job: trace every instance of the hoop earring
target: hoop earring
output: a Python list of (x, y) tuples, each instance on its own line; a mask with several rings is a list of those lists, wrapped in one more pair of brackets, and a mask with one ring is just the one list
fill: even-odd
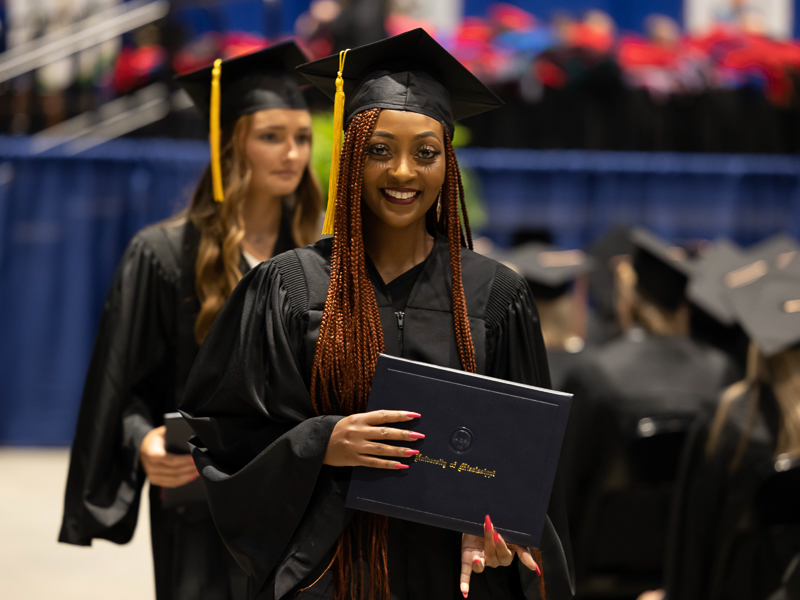
[(437, 222), (441, 220), (442, 207), (441, 196), (441, 188), (440, 190), (437, 199), (436, 218)]

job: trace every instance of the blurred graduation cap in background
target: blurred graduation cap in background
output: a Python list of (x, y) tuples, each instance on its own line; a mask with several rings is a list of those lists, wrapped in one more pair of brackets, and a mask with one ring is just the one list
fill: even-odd
[(511, 266), (526, 279), (536, 300), (544, 300), (557, 298), (567, 293), (572, 282), (579, 276), (590, 272), (594, 267), (594, 260), (580, 250), (561, 250), (551, 245), (534, 242), (515, 247), (501, 255), (498, 259)]
[(720, 323), (727, 326), (734, 324), (736, 316), (728, 290), (739, 287), (771, 270), (784, 271), (800, 271), (800, 247), (790, 236), (779, 234), (749, 248), (743, 249), (727, 239), (718, 240), (713, 244), (705, 257), (697, 259), (693, 264), (692, 276), (687, 293), (689, 300)]
[[(700, 309), (700, 313), (693, 317), (693, 331), (701, 338), (731, 353), (742, 367), (745, 363), (748, 339), (754, 336), (760, 317), (754, 313), (756, 306), (750, 307), (749, 314), (742, 312), (750, 295), (755, 293), (762, 284), (754, 285), (769, 274), (770, 279), (780, 275), (787, 280), (800, 277), (800, 260), (797, 243), (790, 237), (781, 233), (745, 250), (728, 240), (718, 240), (711, 247), (707, 255), (695, 261), (687, 295), (691, 303)], [(771, 310), (765, 305), (763, 311), (766, 316)]]
[(636, 290), (646, 299), (668, 310), (676, 310), (685, 299), (686, 288), (692, 271), (685, 249), (671, 245), (648, 231), (637, 227), (631, 233), (631, 241), (634, 247), (633, 266), (637, 276)]
[[(308, 109), (300, 86), (309, 84), (296, 70), (297, 66), (306, 62), (307, 58), (295, 42), (288, 41), (244, 55), (220, 61), (220, 104), (219, 121), (223, 126), (245, 115), (272, 108), (295, 109)], [(194, 104), (206, 121), (210, 121), (211, 98), (214, 66), (209, 66), (174, 78), (191, 97)]]
[(783, 233), (779, 233), (759, 243), (748, 248), (747, 255), (751, 261), (763, 260), (767, 261), (769, 267), (781, 270), (785, 269), (797, 261), (797, 257), (800, 246), (792, 237)]
[(737, 317), (743, 328), (765, 356), (769, 357), (800, 343), (800, 274), (775, 268), (766, 270), (751, 268), (749, 272), (743, 272), (741, 281), (734, 287), (730, 287), (728, 292)]
[(695, 260), (693, 264), (693, 274), (687, 289), (687, 296), (688, 300), (724, 326), (732, 326), (735, 322), (735, 313), (727, 294), (724, 282), (725, 277), (729, 272), (742, 267), (750, 262), (749, 256), (743, 249), (728, 239), (718, 239), (711, 245), (704, 256)]
[(211, 155), (210, 159), (213, 195), (217, 202), (224, 202), (224, 194), (221, 169), (221, 129), (242, 116), (269, 109), (308, 109), (300, 88), (304, 80), (294, 69), (308, 59), (294, 42), (289, 41), (227, 60), (218, 59), (210, 66), (176, 77), (176, 81), (184, 88), (208, 123)]

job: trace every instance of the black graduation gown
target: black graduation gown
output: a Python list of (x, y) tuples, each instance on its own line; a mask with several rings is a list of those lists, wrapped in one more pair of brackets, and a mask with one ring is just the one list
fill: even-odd
[[(308, 391), (322, 311), (329, 284), (331, 239), (287, 253), (259, 266), (240, 282), (216, 321), (192, 371), (181, 408), (197, 434), (195, 460), (200, 468), (218, 531), (249, 577), (251, 597), (261, 600), (293, 597), (295, 591), (312, 583), (330, 561), (337, 539), (353, 513), (343, 508), (350, 470), (322, 465), (330, 435), (340, 416), (315, 416)], [(466, 300), (479, 373), (523, 383), (548, 386), (549, 378), (538, 316), (528, 285), (521, 277), (491, 259), (463, 249), (462, 264)], [(380, 275), (370, 266), (387, 354), (460, 369), (453, 329), (450, 288), (451, 277), (447, 240), (439, 236), (409, 296), (402, 331)], [(392, 520), (389, 535), (390, 583), (394, 599), (459, 598), (460, 533)], [(549, 599), (572, 598), (571, 556), (560, 488), (557, 482), (542, 540), (543, 568)], [(473, 576), (470, 598), (538, 598), (536, 577), (515, 565)], [(330, 573), (299, 598), (332, 598)]]
[[(633, 452), (631, 435), (641, 418), (671, 414), (691, 421), (704, 406), (714, 404), (722, 388), (734, 381), (735, 369), (728, 357), (719, 351), (688, 338), (645, 335), (640, 329), (632, 334), (584, 352), (581, 360), (566, 377), (563, 390), (573, 393), (574, 397), (561, 457), (561, 466), (565, 476), (566, 495), (574, 546), (579, 589), (590, 574), (615, 573), (623, 579), (614, 585), (627, 585), (638, 579), (658, 585), (666, 540), (666, 521), (669, 511), (669, 490), (633, 491), (637, 478), (625, 458)], [(678, 441), (673, 450), (673, 465), (677, 465), (681, 453)], [(605, 495), (621, 493), (626, 489), (632, 490), (628, 497)]]
[(792, 560), (783, 579), (783, 584), (779, 590), (769, 597), (769, 600), (800, 600), (800, 554), (798, 554)]
[[(96, 537), (123, 544), (131, 540), (137, 521), (142, 487), (146, 477), (137, 452), (144, 437), (152, 428), (163, 425), (163, 413), (175, 411), (198, 348), (193, 331), (200, 305), (195, 290), (195, 264), (199, 239), (199, 231), (183, 217), (145, 228), (132, 239), (122, 259), (106, 301), (86, 381), (71, 456), (59, 542), (89, 546)], [(150, 486), (150, 518), (157, 600), (224, 600), (246, 596), (246, 579), (221, 542), (204, 502), (166, 510), (161, 505), (161, 487)], [(285, 211), (275, 253), (293, 248), (290, 211)], [(242, 260), (242, 272), (249, 270), (246, 261)]]
[(570, 352), (562, 349), (548, 348), (547, 351), (548, 362), (552, 389), (562, 391), (568, 375), (582, 359), (584, 351), (574, 352)]
[[(684, 452), (671, 522), (666, 567), (666, 590), (668, 600), (764, 600), (780, 587), (782, 578), (794, 555), (800, 552), (800, 526), (758, 528), (754, 521), (754, 499), (767, 471), (772, 470), (778, 431), (777, 403), (768, 387), (761, 387), (759, 406), (751, 422), (751, 401), (739, 397), (730, 409), (715, 452), (710, 458), (705, 452), (714, 414), (713, 410), (704, 411), (698, 419)], [(745, 430), (752, 432), (738, 468), (731, 470), (731, 464), (738, 451), (742, 434)], [(798, 589), (796, 580), (793, 589)]]

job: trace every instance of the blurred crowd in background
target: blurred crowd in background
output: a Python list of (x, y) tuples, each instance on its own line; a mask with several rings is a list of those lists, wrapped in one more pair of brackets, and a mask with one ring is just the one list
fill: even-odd
[[(171, 85), (172, 76), (209, 64), (215, 58), (236, 56), (289, 36), (298, 40), (313, 59), (422, 25), (509, 104), (502, 114), (480, 117), (465, 123), (473, 131), (472, 146), (507, 147), (750, 152), (794, 152), (800, 149), (800, 43), (773, 27), (763, 3), (735, 0), (718, 3), (703, 27), (689, 34), (672, 16), (654, 13), (646, 17), (636, 32), (619, 29), (610, 13), (595, 9), (582, 12), (550, 11), (538, 15), (509, 3), (488, 3), (483, 16), (468, 16), (443, 27), (413, 0), (314, 0), (310, 3), (252, 2), (171, 2), (166, 16), (106, 42), (0, 84), (12, 93), (0, 94), (0, 131), (18, 134), (39, 132), (70, 118), (160, 82)], [(11, 48), (114, 9), (120, 0), (9, 2), (2, 44)], [(177, 113), (154, 129), (139, 130), (139, 134), (193, 137), (202, 129), (184, 124), (191, 116)]]
[[(796, 502), (788, 507), (770, 502), (800, 495), (800, 420), (797, 407), (799, 333), (760, 308), (762, 287), (777, 282), (788, 289), (781, 320), (800, 311), (800, 136), (800, 46), (790, 0), (686, 0), (680, 20), (679, 0), (621, 3), (640, 11), (622, 23), (610, 0), (508, 3), (473, 0), (128, 0), (0, 0), (0, 283), (0, 365), (0, 443), (28, 445), (69, 445), (97, 322), (118, 260), (134, 233), (185, 208), (189, 192), (208, 161), (207, 127), (172, 77), (292, 37), (314, 59), (423, 26), (507, 103), (505, 107), (459, 123), (455, 139), (479, 249), (515, 267), (534, 289), (555, 387), (576, 393), (563, 457), (580, 597), (633, 600), (642, 592), (694, 579), (698, 595), (677, 594), (672, 599), (764, 599), (778, 588), (785, 570), (798, 589), (800, 556)], [(325, 186), (330, 162), (331, 102), (308, 92), (315, 115), (312, 167)], [(744, 377), (749, 388), (719, 405), (719, 389)], [(768, 356), (749, 342), (786, 337)], [(779, 387), (776, 357), (792, 367)], [(730, 482), (722, 476), (736, 460), (745, 465)], [(708, 429), (714, 424), (721, 451), (714, 455)], [(722, 595), (704, 586), (711, 580), (725, 583)], [(53, 59), (24, 63), (36, 54)], [(66, 40), (73, 50), (52, 50)], [(87, 34), (99, 41), (80, 45)]]

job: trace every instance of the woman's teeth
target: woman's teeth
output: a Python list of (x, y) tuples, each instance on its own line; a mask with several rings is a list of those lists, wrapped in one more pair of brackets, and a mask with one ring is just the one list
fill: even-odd
[(389, 196), (394, 198), (403, 200), (412, 198), (417, 195), (418, 191), (408, 192), (401, 192), (388, 189), (382, 190)]

